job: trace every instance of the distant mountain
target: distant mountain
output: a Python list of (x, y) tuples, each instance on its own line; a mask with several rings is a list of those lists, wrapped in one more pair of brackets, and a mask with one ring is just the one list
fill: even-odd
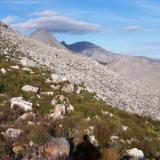
[(91, 58), (101, 63), (105, 64), (110, 63), (115, 60), (119, 57), (121, 56), (118, 54), (113, 53), (104, 49), (101, 47), (89, 42), (84, 41), (71, 44), (67, 44), (63, 41), (64, 42), (61, 42), (64, 46), (74, 52), (79, 53), (83, 55)]
[(123, 56), (121, 57), (115, 61), (107, 65), (107, 69), (108, 68), (120, 75), (123, 78), (134, 84), (139, 84), (142, 88), (142, 85), (146, 89), (152, 88), (154, 91), (160, 88), (160, 82), (159, 84), (160, 76), (160, 61), (157, 59), (152, 59), (144, 57), (125, 56)]
[(49, 45), (53, 47), (55, 47), (61, 49), (65, 49), (65, 47), (59, 42), (58, 41), (54, 36), (53, 38), (53, 35), (46, 30), (44, 29), (39, 29), (37, 30), (30, 35), (29, 36), (30, 38), (40, 41)]

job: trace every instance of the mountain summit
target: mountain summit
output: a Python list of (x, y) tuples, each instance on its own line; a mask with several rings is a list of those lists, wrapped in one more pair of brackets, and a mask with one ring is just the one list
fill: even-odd
[(69, 49), (74, 52), (79, 53), (86, 56), (91, 58), (101, 63), (105, 64), (110, 63), (119, 57), (121, 55), (116, 54), (106, 50), (101, 47), (90, 42), (85, 41), (79, 42), (74, 43), (69, 45), (67, 44), (63, 41), (64, 42), (60, 42), (64, 45)]
[(30, 35), (29, 36), (30, 38), (40, 41), (49, 45), (53, 47), (59, 48), (60, 49), (64, 49), (65, 47), (60, 43), (58, 41), (55, 37), (52, 37), (54, 36), (45, 29), (39, 29), (37, 30)]

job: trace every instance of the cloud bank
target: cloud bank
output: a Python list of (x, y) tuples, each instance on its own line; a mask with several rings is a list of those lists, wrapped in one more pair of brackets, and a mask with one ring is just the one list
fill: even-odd
[(82, 21), (80, 21), (64, 16), (63, 16), (58, 13), (54, 12), (50, 10), (46, 10), (41, 12), (36, 12), (32, 13), (32, 17), (24, 22), (14, 24), (10, 25), (17, 30), (24, 32), (27, 31), (31, 31), (29, 30), (44, 28), (51, 32), (57, 33), (61, 33), (78, 34), (83, 34), (100, 32), (101, 31), (101, 27), (99, 25)]
[(145, 28), (142, 26), (129, 26), (125, 28), (122, 30), (125, 32), (131, 32), (143, 30)]

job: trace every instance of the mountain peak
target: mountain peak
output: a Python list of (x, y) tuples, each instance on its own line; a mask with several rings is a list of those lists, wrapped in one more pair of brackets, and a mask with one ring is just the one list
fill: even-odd
[(48, 30), (44, 28), (39, 28), (41, 29), (38, 29), (35, 31), (30, 35), (29, 36), (30, 38), (40, 41), (53, 47), (60, 48), (60, 49), (64, 49), (65, 47), (51, 34)]

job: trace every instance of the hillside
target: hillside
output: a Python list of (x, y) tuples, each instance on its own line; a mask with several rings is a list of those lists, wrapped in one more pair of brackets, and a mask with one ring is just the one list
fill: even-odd
[(123, 77), (131, 83), (139, 86), (144, 87), (145, 90), (150, 90), (150, 92), (159, 92), (160, 85), (159, 81), (160, 77), (160, 64), (158, 60), (151, 59), (143, 57), (124, 56), (122, 57), (121, 57), (112, 63), (111, 62), (108, 66), (107, 64), (107, 68), (109, 68), (118, 74), (122, 77)]
[(99, 98), (101, 98), (107, 102), (108, 102), (114, 106), (127, 111), (139, 114), (145, 116), (150, 116), (155, 119), (159, 119), (159, 112), (157, 112), (160, 103), (159, 98), (159, 94), (156, 92), (148, 92), (148, 90), (143, 90), (143, 88), (137, 87), (129, 83), (124, 79), (119, 76), (110, 70), (105, 66), (98, 63), (94, 61), (89, 58), (82, 56), (73, 54), (67, 50), (55, 48), (35, 40), (25, 37), (14, 31), (10, 29), (1, 29), (0, 36), (1, 47), (2, 51), (8, 53), (14, 57), (20, 53), (38, 62), (38, 64), (43, 65), (49, 68), (53, 72), (64, 75), (68, 78), (70, 82), (77, 84), (84, 83), (86, 87), (89, 92), (95, 92)]
[[(14, 55), (15, 49), (14, 46), (10, 50), (11, 54), (1, 51), (0, 56), (0, 125), (0, 159), (3, 160), (9, 159), (30, 160), (69, 159), (78, 160), (76, 159), (85, 160), (114, 160), (139, 157), (139, 158), (144, 156), (150, 159), (155, 158), (159, 155), (160, 149), (160, 131), (159, 133), (160, 123), (147, 118), (145, 118), (113, 108), (105, 102), (97, 98), (94, 93), (92, 94), (87, 92), (83, 84), (77, 85), (70, 84), (70, 83), (64, 75), (58, 75), (52, 72), (45, 67), (40, 65), (31, 59), (27, 61), (29, 64), (23, 62), (24, 55), (21, 53)], [(9, 43), (5, 43), (7, 47)]]
[(106, 64), (110, 63), (117, 59), (120, 55), (113, 53), (102, 48), (101, 47), (89, 42), (84, 41), (82, 42), (78, 42), (71, 44), (66, 44), (63, 40), (62, 44), (67, 48), (76, 53), (78, 53), (91, 58), (92, 59), (93, 59), (99, 62), (99, 63)]

